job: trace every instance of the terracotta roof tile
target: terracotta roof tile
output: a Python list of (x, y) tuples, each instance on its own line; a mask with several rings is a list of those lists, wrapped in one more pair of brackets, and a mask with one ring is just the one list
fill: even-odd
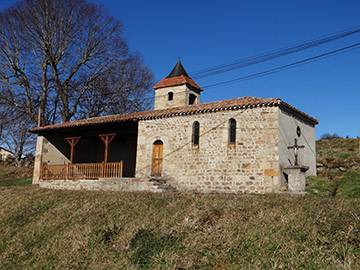
[(182, 85), (184, 84), (188, 84), (198, 89), (202, 90), (198, 84), (193, 80), (183, 75), (180, 76), (168, 78), (165, 78), (158, 83), (153, 87), (155, 89), (172, 86)]
[(30, 132), (36, 133), (40, 133), (52, 130), (65, 129), (75, 127), (91, 126), (95, 125), (128, 121), (135, 121), (162, 118), (175, 116), (214, 112), (222, 110), (234, 110), (257, 107), (260, 106), (284, 106), (299, 114), (314, 124), (318, 123), (317, 119), (311, 117), (279, 99), (275, 98), (242, 97), (242, 98), (231, 99), (199, 104), (200, 105), (194, 105), (158, 110), (154, 110), (128, 114), (118, 115), (112, 115), (92, 118), (63, 123), (35, 128), (31, 128)]

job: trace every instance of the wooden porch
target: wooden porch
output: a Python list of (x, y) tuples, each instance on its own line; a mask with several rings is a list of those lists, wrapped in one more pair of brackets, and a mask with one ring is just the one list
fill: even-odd
[(111, 162), (93, 163), (73, 164), (53, 165), (49, 165), (46, 163), (42, 163), (41, 170), (40, 179), (45, 180), (65, 180), (88, 179), (111, 178), (121, 178), (123, 175), (123, 161), (118, 162)]

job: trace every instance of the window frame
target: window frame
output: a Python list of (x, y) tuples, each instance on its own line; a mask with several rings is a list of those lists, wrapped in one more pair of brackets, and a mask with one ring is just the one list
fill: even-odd
[(193, 124), (192, 129), (192, 144), (193, 148), (199, 148), (200, 140), (200, 123), (197, 121), (196, 120)]
[(229, 131), (228, 140), (228, 144), (236, 144), (236, 128), (237, 124), (235, 119), (234, 118), (230, 118), (232, 119), (229, 119), (229, 128), (228, 133)]

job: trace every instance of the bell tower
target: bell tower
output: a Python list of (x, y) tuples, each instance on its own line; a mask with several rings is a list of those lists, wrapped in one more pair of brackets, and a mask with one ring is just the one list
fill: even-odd
[(179, 60), (169, 75), (154, 86), (155, 92), (155, 102), (154, 109), (164, 109), (185, 106), (196, 105), (200, 104), (200, 95), (201, 91), (203, 91), (197, 83), (189, 77), (183, 66)]

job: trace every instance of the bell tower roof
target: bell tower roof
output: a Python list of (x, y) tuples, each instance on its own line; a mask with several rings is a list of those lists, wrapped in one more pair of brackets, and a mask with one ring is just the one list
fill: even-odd
[(153, 88), (155, 89), (174, 86), (187, 84), (196, 89), (202, 91), (201, 87), (192, 79), (189, 76), (184, 68), (182, 64), (179, 60), (168, 76), (156, 84)]
[(168, 76), (165, 78), (170, 78), (177, 77), (182, 75), (186, 77), (190, 78), (183, 66), (181, 62), (180, 61), (179, 59), (177, 63), (175, 66)]

